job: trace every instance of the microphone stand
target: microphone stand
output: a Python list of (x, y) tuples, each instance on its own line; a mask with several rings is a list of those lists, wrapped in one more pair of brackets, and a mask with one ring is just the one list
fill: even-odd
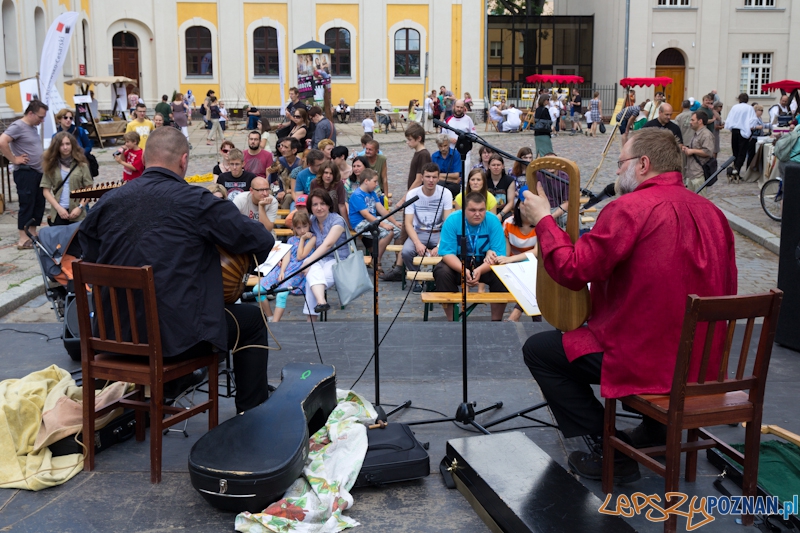
[(373, 270), (373, 321), (375, 385), (375, 400), (374, 405), (379, 414), (378, 419), (384, 421), (393, 414), (411, 405), (411, 400), (406, 401), (387, 413), (380, 407), (380, 380), (379, 347), (378, 283), (379, 279), (378, 270), (376, 263), (379, 251), (379, 227), (382, 222), (418, 200), (418, 196), (414, 196), (385, 215), (373, 221), (363, 229), (330, 250), (326, 253), (283, 280), (272, 285), (263, 294), (273, 294), (292, 289), (282, 289), (278, 287), (328, 256), (332, 253), (367, 233), (371, 234), (372, 244)]

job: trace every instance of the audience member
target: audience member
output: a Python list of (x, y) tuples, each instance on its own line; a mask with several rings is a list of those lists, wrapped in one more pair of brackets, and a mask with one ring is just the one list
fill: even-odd
[[(527, 165), (518, 161), (515, 161), (508, 175), (515, 180), (516, 190), (519, 191), (522, 187), (527, 185)], [(530, 147), (521, 147), (518, 151), (516, 155), (517, 158), (530, 163), (533, 159), (533, 153)]]
[(323, 154), (325, 161), (331, 161), (331, 153), (334, 147), (335, 147), (335, 143), (329, 139), (324, 139), (319, 142), (318, 148)]
[(93, 186), (93, 181), (85, 155), (75, 136), (63, 130), (54, 136), (42, 159), (43, 175), (40, 185), (44, 198), (51, 205), (50, 215), (48, 221), (50, 226), (67, 225), (82, 220), (85, 216), (85, 208), (90, 200), (86, 198), (80, 199), (71, 197), (71, 192), (83, 188)]
[(189, 139), (188, 126), (190, 123), (189, 116), (190, 110), (184, 98), (182, 93), (176, 93), (173, 101), (170, 105), (171, 110), (170, 119), (181, 131), (187, 140)]
[(514, 178), (507, 175), (504, 165), (504, 160), (498, 153), (491, 156), (489, 163), (489, 171), (487, 174), (487, 180), (488, 191), (493, 194), (497, 202), (497, 216), (501, 221), (513, 211), (514, 202), (516, 198), (516, 182)]
[[(349, 200), (349, 222), (354, 231), (359, 232), (363, 230), (372, 222), (388, 214), (387, 210), (382, 204), (378, 195), (374, 192), (377, 186), (378, 176), (373, 169), (365, 169), (359, 176), (359, 188), (353, 192)], [(378, 256), (374, 266), (380, 270), (381, 259), (386, 248), (392, 240), (400, 235), (400, 225), (393, 218), (388, 218), (379, 225), (379, 243)]]
[(295, 199), (301, 194), (310, 194), (311, 191), (310, 184), (317, 176), (321, 164), (324, 160), (324, 156), (322, 152), (313, 148), (307, 153), (306, 160), (307, 167), (298, 173), (297, 178), (292, 181), (292, 188)]
[(75, 114), (70, 108), (64, 108), (55, 115), (56, 125), (56, 133), (63, 131), (70, 133), (76, 140), (80, 148), (84, 150), (84, 155), (88, 156), (92, 149), (93, 145), (87, 130), (78, 126), (75, 122)]
[(386, 113), (381, 106), (381, 102), (379, 98), (375, 103), (375, 106), (373, 110), (375, 117), (379, 124), (385, 126), (385, 133), (388, 134), (389, 128), (391, 125), (393, 129), (396, 129), (396, 126), (392, 125), (390, 117)]
[(137, 103), (135, 109), (136, 118), (127, 124), (125, 133), (132, 132), (136, 132), (139, 136), (139, 148), (145, 149), (146, 142), (150, 132), (154, 130), (154, 124), (146, 116), (146, 106), (142, 103)]
[(482, 145), (479, 150), (479, 156), (481, 161), (472, 168), (481, 168), (484, 172), (488, 172), (488, 166), (489, 158), (495, 153), (492, 149)]
[(436, 143), (439, 150), (431, 155), (432, 162), (437, 164), (440, 170), (440, 184), (450, 190), (453, 195), (458, 194), (460, 190), (460, 179), (462, 168), (460, 156), (456, 150), (451, 145), (449, 136), (446, 134), (439, 134), (436, 138)]
[(307, 147), (309, 147), (311, 138), (310, 129), (310, 123), (306, 109), (298, 108), (292, 113), (292, 120), (294, 124), (287, 135), (297, 139)]
[(208, 120), (211, 125), (207, 137), (207, 145), (210, 145), (214, 142), (224, 140), (224, 134), (221, 128), (220, 121), (220, 110), (216, 96), (209, 96), (209, 104), (207, 108), (208, 115)]
[(655, 128), (666, 129), (673, 133), (679, 144), (684, 144), (680, 127), (671, 121), (672, 107), (669, 103), (662, 103), (658, 108), (658, 114), (657, 118), (650, 120), (642, 128)]
[(344, 185), (348, 201), (353, 192), (359, 187), (358, 179), (360, 175), (365, 169), (369, 169), (370, 165), (365, 156), (358, 156), (353, 159), (351, 166), (351, 174), (348, 179), (344, 180)]
[(501, 112), (502, 115), (507, 118), (503, 122), (501, 131), (508, 132), (514, 132), (519, 131), (521, 124), (521, 116), (523, 112), (512, 104), (511, 103), (509, 108)]
[[(408, 237), (403, 246), (401, 257), (407, 271), (416, 271), (420, 268), (413, 264), (414, 257), (438, 256), (438, 247), (442, 224), (453, 210), (453, 200), (451, 192), (438, 184), (439, 178), (439, 169), (437, 165), (429, 162), (423, 168), (422, 185), (408, 191), (406, 198), (418, 197), (417, 201), (405, 208), (404, 215), (404, 226)], [(416, 281), (412, 290), (418, 293), (422, 291), (422, 285)]]
[(244, 154), (244, 169), (260, 177), (266, 178), (266, 172), (273, 164), (274, 160), (271, 152), (262, 149), (260, 145), (261, 136), (257, 129), (249, 132), (247, 137), (248, 143), (248, 148)]
[(220, 148), (220, 153), (221, 161), (218, 161), (216, 166), (213, 168), (212, 172), (216, 177), (225, 172), (229, 172), (230, 168), (228, 165), (229, 155), (230, 151), (236, 147), (231, 140), (226, 140), (221, 143)]
[(250, 189), (252, 181), (257, 175), (244, 169), (244, 155), (240, 150), (233, 148), (228, 152), (228, 166), (230, 170), (222, 173), (217, 177), (216, 182), (226, 187), (228, 199), (233, 200), (239, 195)]
[(322, 149), (318, 147), (321, 140), (327, 139), (331, 140), (335, 146), (336, 140), (336, 131), (334, 125), (324, 115), (321, 108), (318, 106), (314, 106), (309, 109), (308, 114), (309, 119), (316, 125), (314, 131), (312, 139), (312, 147)]
[(117, 150), (113, 156), (116, 162), (123, 166), (123, 181), (129, 181), (141, 176), (145, 167), (143, 156), (144, 152), (141, 147), (139, 136), (136, 131), (130, 131), (123, 134), (124, 146), (124, 150)]
[(339, 123), (348, 123), (350, 116), (351, 112), (351, 108), (345, 103), (345, 99), (341, 98), (339, 103), (336, 109), (336, 114), (339, 119)]
[[(375, 124), (371, 117), (367, 116), (362, 122), (362, 127), (364, 132), (364, 136), (368, 136), (371, 140), (374, 135)], [(362, 144), (363, 146), (363, 141)]]
[(331, 151), (331, 160), (336, 164), (339, 169), (340, 175), (343, 183), (346, 183), (352, 172), (351, 167), (347, 160), (349, 155), (349, 150), (344, 146), (336, 146)]
[(347, 217), (347, 198), (337, 165), (331, 161), (325, 161), (321, 163), (317, 172), (317, 177), (311, 181), (309, 186), (310, 190), (320, 188), (326, 191), (330, 196), (333, 202), (333, 207), (331, 211), (343, 217)]
[(300, 142), (293, 138), (290, 137), (279, 140), (278, 145), (278, 150), (281, 155), (277, 159), (270, 168), (269, 178), (270, 186), (273, 190), (277, 181), (280, 181), (283, 194), (275, 197), (279, 200), (281, 209), (289, 209), (293, 200), (293, 192), (291, 189), (291, 181), (290, 177), (292, 172), (301, 166), (301, 162), (297, 155), (298, 151), (302, 148)]
[[(691, 191), (696, 192), (705, 181), (703, 166), (713, 156), (714, 142), (713, 134), (707, 130), (706, 126), (707, 114), (698, 109), (692, 116), (690, 123), (691, 128), (694, 134), (688, 146), (682, 146), (682, 150), (685, 155), (684, 184)], [(703, 194), (707, 194), (704, 189)]]
[(308, 196), (302, 193), (296, 200), (294, 205), (295, 209), (290, 212), (285, 219), (284, 224), (286, 228), (291, 229), (293, 228), (293, 218), (295, 214), (301, 212), (308, 213), (307, 204)]
[(172, 113), (172, 109), (169, 103), (169, 98), (167, 94), (162, 95), (161, 102), (156, 105), (154, 110), (156, 114), (160, 114), (164, 119), (164, 125), (171, 125), (170, 116)]
[(388, 164), (385, 156), (380, 154), (380, 145), (378, 141), (373, 139), (367, 142), (364, 155), (369, 163), (370, 168), (375, 171), (378, 176), (379, 185), (375, 192), (380, 196), (389, 193), (388, 180)]
[(425, 132), (423, 127), (416, 123), (411, 123), (408, 127), (405, 132), (406, 143), (408, 147), (415, 151), (410, 164), (407, 182), (407, 188), (412, 189), (420, 186), (422, 182), (422, 170), (426, 165), (432, 161), (430, 153), (425, 147)]
[[(466, 185), (466, 195), (473, 193), (479, 193), (484, 197), (486, 206), (486, 211), (492, 214), (496, 213), (497, 202), (493, 194), (488, 191), (488, 173), (479, 168), (475, 168), (469, 172)], [(454, 197), (453, 205), (455, 209), (459, 211), (462, 207), (462, 196), (460, 192)]]
[[(498, 258), (505, 255), (506, 249), (502, 226), (497, 217), (487, 216), (485, 198), (479, 194), (474, 192), (467, 195), (465, 208), (447, 217), (442, 227), (439, 249), (442, 261), (435, 266), (433, 272), (436, 285), (436, 292), (459, 292), (462, 279), (461, 273), (462, 269), (461, 254), (462, 217), (466, 215), (466, 284), (468, 289), (482, 283), (487, 284), (492, 292), (509, 292), (490, 267), (497, 264)], [(501, 321), (506, 304), (491, 304), (491, 316), (493, 321)], [(451, 303), (443, 305), (447, 320), (453, 321), (453, 307)]]
[(272, 197), (268, 182), (265, 178), (256, 176), (252, 178), (249, 191), (245, 193), (239, 194), (232, 201), (242, 215), (246, 216), (251, 219), (258, 221), (269, 231), (274, 235), (274, 223), (277, 217), (278, 206), (278, 202)]
[(534, 139), (537, 152), (537, 157), (541, 157), (545, 154), (553, 151), (551, 137), (552, 119), (549, 110), (549, 96), (544, 94), (539, 97), (537, 108), (534, 115)]
[[(536, 247), (537, 238), (534, 223), (519, 209), (523, 199), (518, 197), (513, 212), (513, 216), (506, 219), (503, 224), (503, 229), (506, 240), (506, 257), (498, 257), (497, 264), (505, 264), (528, 261), (528, 252), (536, 257), (537, 252)], [(507, 320), (511, 322), (518, 322), (524, 309), (516, 303)], [(541, 316), (537, 316), (538, 320), (533, 321), (541, 321)]]

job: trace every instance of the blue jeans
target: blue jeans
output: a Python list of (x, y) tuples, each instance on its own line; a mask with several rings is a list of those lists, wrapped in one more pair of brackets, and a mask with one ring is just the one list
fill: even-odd
[(260, 119), (260, 117), (258, 116), (248, 116), (248, 120), (247, 127), (248, 130), (252, 130), (257, 128), (257, 123)]

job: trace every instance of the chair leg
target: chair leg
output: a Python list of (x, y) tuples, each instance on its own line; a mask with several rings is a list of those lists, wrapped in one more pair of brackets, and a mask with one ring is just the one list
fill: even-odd
[[(761, 411), (758, 409), (753, 421), (747, 423), (745, 439), (745, 443), (742, 490), (745, 497), (755, 497), (757, 494), (757, 481), (760, 438), (761, 418)], [(753, 515), (750, 514), (742, 516), (743, 525), (748, 526), (753, 525), (754, 519)]]
[[(681, 434), (680, 423), (673, 425), (668, 425), (666, 444), (665, 485), (665, 493), (676, 492), (679, 490), (680, 473), (680, 462), (681, 452), (680, 448)], [(677, 518), (673, 513), (665, 523), (664, 528), (665, 533), (675, 533), (677, 528)], [(665, 505), (669, 506), (677, 502), (671, 500), (667, 500), (665, 495)]]
[(87, 376), (85, 380), (82, 392), (83, 408), (83, 442), (86, 447), (84, 461), (84, 470), (91, 471), (94, 469), (95, 445), (95, 397), (94, 380), (91, 376), (87, 365), (83, 365), (83, 376)]
[(604, 422), (603, 455), (602, 478), (602, 489), (604, 493), (609, 494), (613, 492), (614, 462), (614, 449), (609, 438), (615, 434), (616, 400), (608, 397), (605, 401)]
[[(685, 480), (688, 482), (696, 482), (697, 458), (697, 451), (686, 451), (685, 470)], [(687, 443), (696, 442), (698, 439), (698, 429), (689, 429), (687, 432)]]
[(164, 400), (163, 381), (151, 385), (150, 412), (150, 441), (151, 483), (161, 483), (161, 478), (162, 448), (163, 426), (163, 404)]
[[(135, 409), (135, 438), (137, 442), (141, 442), (145, 440), (146, 424), (146, 412), (142, 409)], [(137, 401), (145, 401), (144, 390), (144, 386), (140, 385), (136, 385), (137, 393), (135, 397)]]

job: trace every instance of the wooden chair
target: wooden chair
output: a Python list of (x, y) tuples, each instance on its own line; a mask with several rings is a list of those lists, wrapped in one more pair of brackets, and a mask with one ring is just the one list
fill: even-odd
[[(680, 454), (686, 452), (685, 480), (695, 482), (698, 450), (715, 447), (744, 466), (743, 495), (756, 497), (758, 459), (764, 390), (783, 291), (774, 288), (769, 294), (702, 298), (689, 294), (670, 395), (633, 395), (618, 399), (625, 405), (667, 426), (666, 446), (636, 449), (615, 436), (616, 399), (606, 399), (603, 447), (603, 491), (610, 494), (613, 490), (614, 451), (618, 450), (665, 478), (665, 493), (679, 491)], [(746, 422), (745, 454), (738, 452), (703, 428), (709, 426), (738, 423)], [(735, 377), (728, 378), (728, 366), (737, 319), (747, 319)], [(709, 367), (714, 340), (717, 322), (726, 323), (722, 354), (717, 366)], [(757, 317), (763, 317), (763, 323), (751, 372), (746, 374), (747, 360), (751, 344), (754, 322)], [(676, 518), (674, 514), (665, 523), (665, 532), (676, 532)], [(688, 381), (689, 368), (699, 369), (696, 381)], [(753, 515), (744, 515), (744, 525), (753, 525)], [(665, 465), (655, 460), (653, 456), (667, 456)], [(688, 430), (686, 442), (680, 442), (683, 429)], [(697, 353), (692, 362), (694, 346), (704, 348)], [(705, 377), (712, 374), (716, 375), (716, 380), (707, 382)], [(698, 322), (707, 325), (698, 334)]]
[(498, 125), (498, 121), (494, 120), (490, 117), (487, 116), (486, 122), (485, 125), (485, 131), (490, 131), (490, 128), (494, 128), (495, 132), (499, 132)]
[[(132, 408), (136, 410), (136, 441), (143, 441), (145, 437), (145, 412), (150, 414), (150, 445), (151, 483), (161, 482), (162, 435), (165, 429), (204, 411), (209, 412), (209, 430), (218, 424), (218, 356), (209, 349), (208, 353), (194, 358), (173, 362), (163, 360), (153, 272), (151, 265), (139, 268), (101, 265), (76, 261), (73, 265), (75, 287), (92, 286), (93, 301), (99, 337), (94, 335), (90, 317), (89, 298), (85, 290), (76, 290), (80, 333), (83, 380), (83, 442), (86, 447), (84, 469), (90, 471), (94, 469), (95, 433), (95, 419), (118, 407)], [(204, 367), (208, 368), (209, 399), (188, 409), (164, 406), (164, 383), (189, 374)], [(95, 409), (95, 391), (92, 385), (96, 379), (130, 382), (136, 384), (135, 390), (125, 395), (117, 402), (101, 409)], [(147, 340), (140, 338), (135, 311), (137, 306), (144, 309)], [(105, 320), (109, 311), (113, 322), (113, 339), (109, 337)], [(150, 387), (150, 402), (145, 401), (145, 385)], [(111, 303), (104, 308), (101, 294)], [(121, 315), (122, 308), (126, 309), (128, 317)]]

